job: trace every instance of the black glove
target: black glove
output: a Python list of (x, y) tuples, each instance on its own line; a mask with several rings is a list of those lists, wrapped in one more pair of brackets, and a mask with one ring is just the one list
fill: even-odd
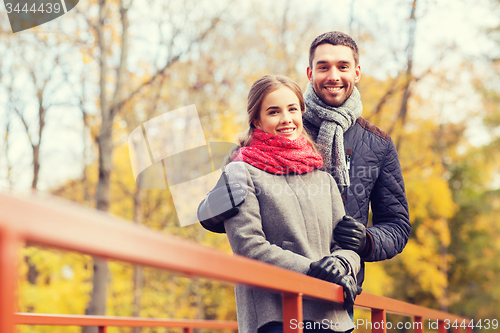
[(320, 260), (311, 263), (307, 275), (340, 285), (343, 287), (344, 303), (344, 309), (348, 309), (353, 307), (356, 296), (360, 294), (362, 290), (355, 282), (353, 277), (347, 274), (347, 266), (348, 264), (346, 259), (342, 257), (332, 256), (326, 256)]
[(344, 249), (353, 251), (361, 255), (366, 252), (367, 248), (366, 231), (366, 227), (361, 223), (357, 221), (353, 218), (349, 216), (344, 216), (342, 220), (337, 224), (334, 230), (334, 238), (337, 243)]
[(207, 195), (207, 197), (199, 204), (197, 215), (199, 220), (204, 228), (211, 231), (225, 234), (224, 221), (239, 213), (239, 208), (236, 208), (243, 203), (247, 194), (247, 190), (237, 183), (232, 183), (228, 182), (227, 174), (223, 172), (216, 185)]
[(354, 304), (357, 295), (361, 294), (362, 290), (362, 288), (357, 285), (354, 280), (352, 276), (348, 275), (344, 275), (341, 279), (337, 284), (341, 285), (343, 288), (343, 295), (344, 299), (343, 308), (346, 310), (352, 308)]
[(321, 259), (310, 264), (310, 268), (307, 275), (330, 282), (334, 283), (338, 283), (342, 277), (346, 275), (348, 270), (347, 267), (347, 263), (344, 258), (339, 257), (335, 256), (326, 256)]

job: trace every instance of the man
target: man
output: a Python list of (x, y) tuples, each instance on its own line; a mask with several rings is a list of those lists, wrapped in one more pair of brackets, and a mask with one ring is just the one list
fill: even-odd
[[(355, 85), (360, 79), (361, 72), (357, 44), (347, 35), (340, 32), (328, 32), (317, 37), (311, 44), (307, 72), (309, 83), (304, 96), (307, 111), (303, 114), (304, 126), (315, 141), (324, 159), (325, 166), (336, 180), (343, 198), (346, 215), (337, 225), (334, 232), (336, 240), (342, 248), (352, 250), (358, 253), (362, 260), (362, 267), (357, 277), (358, 286), (361, 286), (364, 279), (364, 262), (379, 261), (392, 258), (403, 250), (408, 240), (411, 229), (403, 179), (396, 149), (390, 136), (361, 117), (362, 109), (360, 94)], [(232, 202), (241, 203), (244, 199), (245, 192), (235, 184), (227, 184), (220, 180), (218, 184), (207, 196), (198, 209), (199, 218), (205, 228), (215, 232), (224, 232), (223, 221), (238, 213), (238, 208), (228, 200), (228, 187), (233, 198)], [(312, 275), (320, 278), (335, 268), (333, 262), (325, 258), (311, 265)], [(373, 214), (371, 227), (367, 227), (370, 202)], [(213, 212), (215, 207), (224, 213), (215, 216)]]

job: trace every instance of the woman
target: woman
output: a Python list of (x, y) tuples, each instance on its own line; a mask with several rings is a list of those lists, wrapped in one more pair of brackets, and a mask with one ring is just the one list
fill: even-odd
[[(322, 166), (322, 159), (302, 127), (302, 114), (305, 108), (301, 91), (297, 84), (284, 76), (266, 75), (255, 82), (250, 89), (247, 108), (249, 125), (248, 133), (240, 141), (240, 148), (232, 153), (232, 161), (226, 165), (225, 171), (228, 175), (230, 182), (237, 182), (246, 188), (248, 193), (244, 203), (239, 208), (241, 213), (225, 221), (225, 229), (234, 253), (301, 273), (338, 283), (342, 280), (345, 288), (346, 281), (356, 289), (355, 277), (360, 268), (360, 258), (355, 252), (341, 249), (333, 240), (333, 229), (345, 214), (341, 198), (336, 184), (331, 175), (318, 169)], [(238, 320), (240, 332), (259, 333), (279, 332), (283, 330), (281, 295), (245, 286), (236, 286), (236, 295)], [(327, 327), (336, 331), (350, 331), (354, 326), (348, 314), (341, 305), (310, 300), (303, 300), (303, 321), (317, 322), (316, 329), (323, 323), (337, 323)]]

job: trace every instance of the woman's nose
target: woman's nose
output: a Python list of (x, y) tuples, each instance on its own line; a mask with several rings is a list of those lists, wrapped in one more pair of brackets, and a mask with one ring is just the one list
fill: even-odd
[(290, 123), (291, 121), (291, 116), (289, 112), (286, 111), (282, 113), (282, 116), (281, 123)]

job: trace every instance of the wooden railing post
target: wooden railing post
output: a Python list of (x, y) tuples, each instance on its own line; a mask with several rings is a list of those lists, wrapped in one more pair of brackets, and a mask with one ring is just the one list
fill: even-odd
[(193, 333), (193, 328), (191, 327), (184, 327), (183, 332), (184, 333)]
[(386, 318), (386, 310), (384, 309), (376, 309), (372, 308), (371, 313), (372, 333), (386, 333), (386, 325), (387, 327)]
[(445, 322), (443, 320), (439, 320), (438, 323), (438, 333), (447, 333), (447, 331), (445, 327)]
[(423, 318), (420, 316), (415, 316), (413, 325), (414, 331), (416, 333), (424, 333), (423, 324)]
[(16, 278), (17, 272), (16, 267), (17, 253), (20, 243), (18, 237), (12, 232), (0, 229), (0, 332), (5, 333), (14, 333), (14, 320), (13, 315), (15, 311), (15, 304), (17, 304), (15, 295), (16, 287)]
[(302, 294), (288, 293), (284, 292), (282, 293), (283, 315), (283, 333), (291, 333), (302, 332), (303, 317)]
[(98, 329), (98, 333), (106, 333), (107, 331), (107, 326), (99, 326)]

